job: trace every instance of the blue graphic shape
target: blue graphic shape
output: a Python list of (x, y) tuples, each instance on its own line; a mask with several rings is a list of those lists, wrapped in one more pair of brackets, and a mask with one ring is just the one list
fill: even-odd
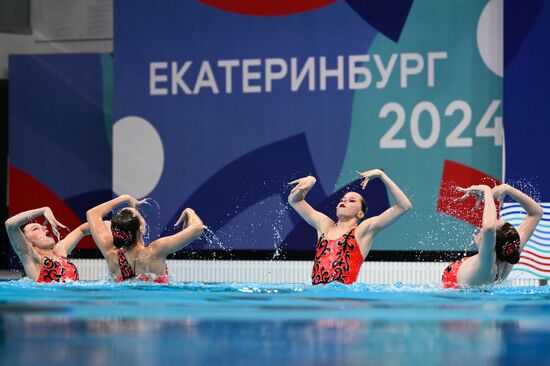
[[(550, 201), (550, 171), (545, 164), (548, 148), (548, 136), (550, 136), (550, 126), (547, 122), (549, 113), (548, 104), (548, 95), (550, 95), (550, 75), (547, 68), (550, 63), (550, 43), (547, 38), (550, 33), (550, 3), (545, 1), (540, 10), (536, 21), (522, 43), (521, 47), (505, 69), (504, 86), (504, 114), (506, 158), (506, 180), (512, 182), (519, 182), (527, 180), (537, 186), (541, 190), (540, 195), (541, 201), (546, 202)], [(515, 7), (508, 8), (508, 1), (504, 7), (505, 19), (515, 14), (506, 14)], [(513, 28), (506, 30), (506, 34), (515, 32)], [(506, 37), (503, 42), (509, 42)]]
[(105, 190), (99, 190), (87, 192), (64, 199), (65, 202), (72, 210), (83, 223), (87, 221), (86, 215), (86, 211), (92, 207), (92, 204), (97, 204), (108, 201), (113, 198), (113, 193), (111, 189)]
[(400, 36), (406, 21), (413, 2), (413, 0), (391, 1), (367, 0), (346, 0), (347, 3), (366, 21), (374, 27), (381, 33), (396, 42), (398, 42)]
[(11, 163), (34, 177), (62, 198), (70, 197), (87, 192), (111, 188), (111, 151), (104, 124), (101, 55), (97, 54), (67, 55), (10, 56), (10, 126), (9, 135)]
[(541, 9), (544, 3), (544, 0), (531, 0), (528, 4), (516, 1), (510, 1), (508, 0), (504, 2), (504, 66), (507, 67), (521, 47), (526, 37), (527, 37), (533, 26), (538, 21), (544, 21), (541, 19), (537, 20)]
[[(168, 223), (175, 223), (185, 207), (193, 207), (207, 226), (215, 232), (224, 226), (236, 216), (255, 204), (279, 193), (282, 202), (286, 202), (289, 189), (288, 182), (304, 175), (317, 175), (311, 157), (304, 133), (300, 134), (260, 148), (246, 155), (227, 165), (215, 174), (196, 190), (178, 209)], [(250, 236), (250, 229), (236, 223), (235, 226), (242, 226), (240, 232), (235, 232), (231, 243), (227, 243), (231, 248), (256, 247), (265, 246), (267, 238)], [(307, 196), (313, 202), (321, 202), (325, 196), (320, 189)], [(190, 248), (204, 248), (208, 243), (204, 237), (191, 244)], [(275, 204), (266, 203), (262, 209), (266, 212), (273, 212), (281, 209)], [(169, 235), (174, 233), (174, 229), (170, 227), (164, 231), (162, 235)], [(299, 222), (297, 215), (290, 215), (293, 223)], [(282, 229), (288, 232), (290, 228)], [(230, 190), (226, 189), (229, 184)]]

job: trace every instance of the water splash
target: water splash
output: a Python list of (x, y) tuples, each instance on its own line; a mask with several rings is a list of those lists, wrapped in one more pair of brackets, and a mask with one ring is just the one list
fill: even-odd
[(153, 241), (159, 238), (161, 230), (160, 205), (155, 199), (149, 197), (144, 199), (143, 203), (136, 207), (144, 219), (145, 223), (145, 233), (143, 236), (143, 241), (148, 244)]
[[(212, 247), (216, 248), (216, 247), (225, 252), (231, 252), (231, 248), (223, 244), (223, 243), (213, 230), (206, 225), (204, 225), (204, 231), (203, 236), (208, 243), (210, 247)], [(213, 259), (216, 260), (216, 254), (214, 251), (213, 255)]]
[(532, 181), (525, 178), (519, 178), (521, 179), (510, 180), (506, 182), (506, 183), (515, 188), (519, 190), (530, 197), (537, 202), (541, 202), (542, 200), (540, 189), (537, 184)]
[(284, 223), (283, 219), (288, 216), (289, 212), (289, 208), (288, 204), (284, 204), (281, 202), (278, 207), (275, 211), (275, 216), (272, 222), (272, 230), (273, 246), (275, 250), (271, 259), (271, 261), (278, 259), (285, 259), (284, 253), (282, 249), (284, 237), (283, 236)]

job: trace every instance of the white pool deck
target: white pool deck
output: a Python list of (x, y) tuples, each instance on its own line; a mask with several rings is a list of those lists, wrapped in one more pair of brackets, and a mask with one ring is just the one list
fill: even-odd
[[(167, 260), (168, 270), (172, 280), (179, 282), (199, 282), (208, 283), (231, 282), (291, 283), (310, 283), (312, 261), (280, 261), (206, 260)], [(364, 262), (357, 281), (360, 283), (389, 285), (399, 283), (410, 285), (439, 284), (441, 279), (442, 272), (448, 264), (443, 262)], [(100, 280), (108, 278), (107, 266), (104, 260), (98, 259), (75, 259), (74, 261), (79, 270), (81, 280)], [(518, 271), (511, 273), (505, 284), (512, 286), (534, 286), (543, 285), (547, 282)]]

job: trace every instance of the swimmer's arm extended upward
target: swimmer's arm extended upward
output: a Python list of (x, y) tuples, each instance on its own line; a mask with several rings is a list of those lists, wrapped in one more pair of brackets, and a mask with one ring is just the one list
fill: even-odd
[(44, 216), (46, 220), (50, 224), (55, 235), (60, 236), (56, 226), (66, 227), (58, 221), (54, 216), (52, 210), (48, 207), (43, 207), (18, 213), (5, 221), (5, 225), (9, 240), (20, 259), (24, 257), (31, 256), (36, 260), (40, 259), (38, 255), (27, 240), (20, 227), (39, 216)]
[(457, 189), (465, 193), (461, 200), (465, 199), (470, 195), (474, 196), (479, 200), (484, 200), (484, 207), (482, 219), (481, 233), (482, 237), (479, 247), (479, 257), (482, 264), (481, 268), (483, 268), (487, 271), (491, 271), (493, 263), (495, 263), (496, 257), (495, 247), (497, 218), (496, 211), (496, 207), (493, 198), (493, 194), (491, 188), (485, 185), (475, 185), (465, 189), (459, 188)]
[(203, 233), (205, 226), (194, 210), (190, 208), (186, 208), (182, 213), (174, 226), (177, 226), (181, 223), (183, 223), (182, 231), (176, 234), (160, 238), (151, 243), (148, 247), (152, 250), (155, 255), (160, 258), (164, 258), (168, 255), (174, 253), (183, 248)]
[(74, 248), (83, 237), (90, 235), (89, 225), (87, 222), (80, 225), (76, 229), (72, 231), (68, 234), (62, 240), (58, 242), (58, 246), (60, 254), (66, 256), (70, 254)]
[(361, 173), (357, 172), (363, 179), (361, 185), (364, 190), (369, 181), (375, 178), (379, 178), (384, 184), (395, 202), (395, 203), (381, 214), (363, 221), (358, 227), (356, 231), (358, 236), (364, 235), (367, 231), (378, 232), (389, 226), (399, 218), (406, 212), (412, 208), (412, 205), (410, 201), (404, 193), (397, 185), (385, 172), (379, 169), (375, 169)]
[(506, 195), (508, 195), (518, 202), (526, 212), (527, 214), (520, 226), (517, 229), (520, 236), (520, 250), (523, 250), (526, 243), (535, 230), (536, 227), (543, 215), (544, 211), (540, 205), (530, 197), (511, 186), (507, 184), (502, 184), (492, 189), (493, 198), (502, 203)]
[(122, 195), (88, 210), (86, 215), (90, 231), (96, 244), (105, 256), (105, 250), (110, 248), (113, 242), (112, 234), (108, 226), (103, 222), (103, 217), (116, 208), (124, 204), (134, 208), (141, 202), (129, 195)]
[(290, 205), (306, 222), (317, 230), (319, 237), (329, 227), (334, 225), (334, 222), (327, 216), (313, 208), (310, 204), (305, 201), (305, 197), (316, 182), (316, 178), (310, 176), (291, 181), (289, 184), (294, 186), (289, 195), (288, 200)]

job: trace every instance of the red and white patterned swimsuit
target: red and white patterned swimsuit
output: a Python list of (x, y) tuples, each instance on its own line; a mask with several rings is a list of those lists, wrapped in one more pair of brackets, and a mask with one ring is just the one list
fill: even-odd
[(320, 237), (316, 247), (316, 252), (312, 272), (312, 285), (325, 284), (336, 281), (346, 284), (351, 284), (356, 281), (359, 271), (364, 260), (354, 234), (355, 228), (348, 233), (339, 238), (332, 240), (326, 239), (324, 234)]
[(458, 271), (460, 267), (466, 259), (471, 257), (463, 257), (463, 258), (452, 263), (447, 266), (443, 273), (442, 278), (442, 284), (444, 288), (458, 288), (460, 287), (458, 283), (457, 277)]
[(78, 271), (75, 265), (68, 259), (65, 257), (57, 256), (53, 259), (48, 257), (45, 257), (43, 266), (42, 266), (38, 277), (37, 282), (52, 283), (50, 282), (59, 282), (64, 283), (70, 281), (75, 281), (79, 280), (79, 276)]

